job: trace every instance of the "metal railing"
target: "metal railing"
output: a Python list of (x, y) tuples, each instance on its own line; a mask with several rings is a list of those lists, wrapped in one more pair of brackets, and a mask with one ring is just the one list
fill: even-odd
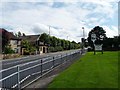
[(20, 65), (15, 66), (5, 69), (1, 70), (0, 73), (1, 75), (2, 73), (2, 79), (0, 81), (1, 86), (0, 87), (6, 89), (16, 88), (20, 90), (21, 88), (25, 88), (27, 86), (31, 83), (38, 79), (39, 78), (40, 78), (51, 71), (55, 67), (62, 64), (63, 63), (67, 62), (71, 60), (75, 60), (74, 59), (82, 54), (82, 50), (78, 50), (73, 52), (68, 53), (55, 56), (51, 57), (43, 58), (44, 59), (39, 59), (35, 61), (28, 62), (23, 64), (18, 64)]

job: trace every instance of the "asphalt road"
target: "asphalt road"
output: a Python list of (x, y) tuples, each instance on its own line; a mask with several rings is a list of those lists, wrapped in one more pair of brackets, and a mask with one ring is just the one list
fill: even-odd
[(2, 64), (2, 69), (4, 69), (15, 66), (21, 64), (22, 64), (33, 61), (41, 59), (43, 59), (55, 56), (56, 58), (59, 54), (60, 55), (72, 52), (77, 51), (75, 50), (68, 50), (70, 51), (65, 51), (53, 53), (49, 53), (38, 55), (32, 55), (24, 57), (12, 59), (1, 60)]
[[(66, 51), (53, 53), (49, 53), (41, 55), (37, 55), (24, 57), (15, 59), (3, 60), (2, 61), (2, 71), (1, 69), (0, 74), (2, 74), (2, 79), (5, 79), (0, 81), (2, 81), (2, 86), (8, 88), (15, 87), (13, 86), (18, 85), (18, 67), (19, 69), (19, 77), (20, 75), (19, 80), (20, 81), (22, 82), (27, 81), (27, 79), (31, 80), (35, 78), (36, 76), (46, 72), (47, 71), (52, 68), (54, 67), (52, 66), (57, 66), (57, 65), (62, 63), (64, 61), (71, 58), (72, 57), (74, 57), (71, 55), (69, 55), (74, 53), (79, 50), (69, 50), (71, 51)], [(41, 64), (42, 62), (42, 66)]]

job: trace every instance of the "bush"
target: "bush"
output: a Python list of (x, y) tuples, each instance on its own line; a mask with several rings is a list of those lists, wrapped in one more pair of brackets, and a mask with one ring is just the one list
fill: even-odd
[(9, 47), (5, 47), (4, 54), (12, 54), (16, 52)]
[(54, 47), (50, 47), (48, 48), (49, 52), (52, 52), (63, 51), (63, 48), (61, 46), (58, 46)]
[(63, 51), (63, 48), (61, 46), (57, 46), (56, 48), (55, 46), (55, 51)]
[(49, 52), (53, 52), (54, 51), (54, 47), (49, 47), (48, 50)]

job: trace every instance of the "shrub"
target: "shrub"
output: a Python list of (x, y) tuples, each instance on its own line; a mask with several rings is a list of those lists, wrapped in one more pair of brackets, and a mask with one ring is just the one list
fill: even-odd
[(12, 54), (16, 52), (9, 47), (5, 47), (4, 54)]

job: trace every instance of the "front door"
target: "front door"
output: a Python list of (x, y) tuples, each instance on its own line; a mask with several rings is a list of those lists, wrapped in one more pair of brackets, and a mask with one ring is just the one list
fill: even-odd
[(45, 53), (45, 47), (43, 47), (43, 53)]

